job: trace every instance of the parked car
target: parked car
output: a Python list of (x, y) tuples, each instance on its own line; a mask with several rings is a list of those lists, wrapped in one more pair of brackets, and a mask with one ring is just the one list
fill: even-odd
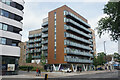
[(65, 68), (60, 70), (63, 72), (69, 73), (73, 71), (69, 68)]
[(105, 70), (101, 67), (100, 67), (98, 68), (96, 69), (98, 70)]

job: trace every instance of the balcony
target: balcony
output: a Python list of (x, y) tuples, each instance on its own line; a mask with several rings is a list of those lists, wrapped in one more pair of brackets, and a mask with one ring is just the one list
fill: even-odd
[(67, 40), (64, 40), (64, 44), (68, 46), (72, 46), (84, 49), (88, 50), (92, 50), (93, 49), (88, 46), (83, 45), (78, 43)]
[(80, 41), (87, 43), (87, 44), (91, 44), (91, 42), (90, 41), (79, 37), (69, 33), (68, 34), (67, 32), (65, 37), (69, 37), (74, 39)]
[(64, 25), (66, 26), (64, 26), (66, 30), (70, 30), (75, 32), (88, 38), (91, 38), (90, 35), (87, 34), (77, 29), (70, 26)]
[(34, 37), (34, 35), (30, 35), (27, 37), (32, 38)]
[(34, 48), (34, 45), (28, 45), (27, 48)]
[(90, 28), (90, 25), (89, 24), (85, 22), (81, 19), (72, 13), (70, 12), (66, 12), (66, 15), (70, 15), (72, 17), (76, 19), (80, 22), (81, 22), (89, 28)]
[(48, 26), (47, 28), (43, 28), (42, 31), (43, 32), (49, 31), (48, 30)]
[(48, 20), (46, 23), (45, 21), (42, 25), (42, 27), (44, 27), (48, 25)]
[(42, 47), (42, 50), (47, 50), (48, 48), (49, 47), (46, 46)]
[(42, 37), (44, 38), (48, 37), (48, 34), (43, 34)]
[(48, 42), (48, 40), (44, 40), (43, 42), (42, 40), (42, 44), (47, 44)]
[(78, 58), (80, 57), (76, 57), (72, 58), (71, 56), (66, 56), (65, 55), (64, 60), (67, 62), (80, 63), (93, 63), (93, 60), (83, 59)]
[(41, 56), (32, 56), (32, 58), (41, 58)]
[(34, 50), (30, 50), (28, 51), (26, 52), (28, 53), (34, 53)]
[(40, 44), (34, 44), (34, 47), (41, 47), (43, 46), (39, 43)]
[(80, 28), (90, 33), (92, 32), (87, 28), (74, 21), (70, 19), (66, 19), (66, 22), (69, 22), (73, 24), (74, 25), (75, 25)]
[(44, 53), (44, 56), (47, 57), (48, 55), (48, 53)]
[(37, 49), (33, 51), (36, 53), (37, 52), (41, 52), (41, 49)]
[(34, 39), (34, 42), (38, 42), (42, 40), (41, 38), (37, 39)]
[(93, 54), (91, 54), (88, 52), (83, 52), (77, 49), (65, 48), (64, 53), (70, 54), (79, 55), (86, 56), (93, 57)]
[(93, 45), (90, 45), (90, 47), (93, 47)]

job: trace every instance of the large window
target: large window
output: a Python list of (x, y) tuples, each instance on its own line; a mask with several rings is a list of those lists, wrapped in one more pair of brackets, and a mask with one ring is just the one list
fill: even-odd
[(20, 16), (15, 14), (2, 9), (0, 9), (0, 15), (8, 18), (13, 19), (17, 21), (21, 21), (23, 18)]
[(23, 6), (17, 3), (12, 1), (13, 0), (0, 0), (1, 2), (8, 5), (18, 9), (21, 10), (23, 10)]
[(1, 44), (6, 44), (6, 39), (5, 38), (1, 38)]
[(8, 25), (4, 24), (3, 25), (3, 30), (7, 31)]

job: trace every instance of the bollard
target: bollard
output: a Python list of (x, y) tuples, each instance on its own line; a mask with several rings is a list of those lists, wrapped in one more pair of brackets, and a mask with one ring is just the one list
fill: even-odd
[(45, 79), (43, 80), (48, 80), (48, 74), (45, 74)]

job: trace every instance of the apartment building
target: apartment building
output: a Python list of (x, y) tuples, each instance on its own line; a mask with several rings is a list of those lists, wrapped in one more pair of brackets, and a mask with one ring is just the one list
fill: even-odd
[(90, 26), (85, 18), (80, 15), (70, 8), (65, 5), (49, 12), (48, 15), (48, 17), (44, 20), (43, 21), (42, 28), (43, 26), (43, 31), (45, 31), (43, 35), (44, 35), (46, 43), (46, 47), (44, 44), (45, 49), (45, 53), (48, 53), (47, 57), (48, 63), (48, 64), (52, 66), (53, 70), (57, 71), (64, 68), (69, 68), (75, 71), (79, 70), (79, 68), (83, 68), (81, 69), (85, 71), (90, 70), (92, 70), (93, 57), (93, 53), (94, 55), (96, 54), (95, 49), (96, 51), (95, 42), (95, 37), (93, 29), (91, 32)]
[(90, 40), (92, 44), (89, 46), (92, 48), (91, 52), (95, 57), (96, 55), (96, 46), (95, 35), (95, 31), (92, 29), (89, 30), (92, 32), (91, 40)]
[(29, 31), (29, 40), (27, 46), (27, 56), (31, 55), (32, 57), (31, 63), (38, 63), (36, 64), (40, 63), (40, 60), (42, 51), (41, 50), (42, 46), (41, 42), (42, 44), (42, 29), (39, 29), (35, 30)]
[(24, 2), (23, 0), (0, 0), (0, 56), (2, 59), (1, 58), (2, 64), (1, 63), (2, 67), (2, 74), (4, 75), (13, 74), (17, 74), (18, 70), (18, 60), (20, 56), (20, 47), (18, 47), (18, 43), (22, 40), (21, 39), (22, 34), (21, 36), (20, 31), (22, 31), (22, 29), (23, 23), (21, 21), (23, 20), (23, 16)]
[(19, 61), (19, 65), (23, 63), (26, 63), (26, 58), (27, 46), (27, 42), (21, 42), (19, 43), (20, 51), (20, 56)]

